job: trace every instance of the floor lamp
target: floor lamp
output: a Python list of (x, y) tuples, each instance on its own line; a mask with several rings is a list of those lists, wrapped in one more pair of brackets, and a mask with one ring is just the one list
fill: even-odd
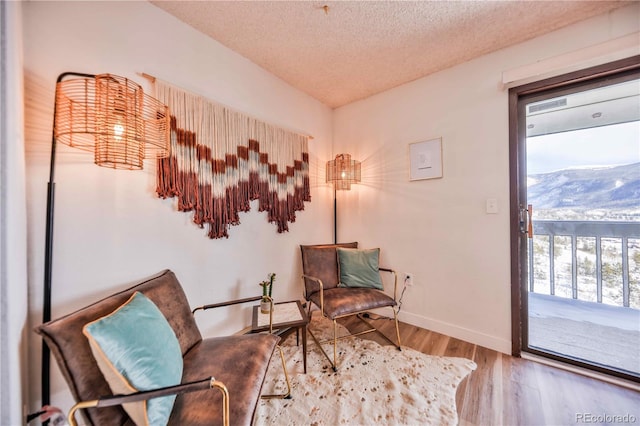
[[(66, 72), (57, 77), (56, 86), (49, 178), (47, 196), (43, 303), (43, 324), (51, 320), (54, 203), (55, 185), (54, 181), (56, 146), (58, 141), (67, 145), (94, 153), (94, 163), (100, 166), (118, 169), (139, 170), (143, 168), (143, 159), (151, 157), (161, 157), (169, 155), (169, 112), (168, 107), (152, 97), (144, 94), (141, 86), (129, 79), (109, 74), (96, 75), (71, 72)], [(42, 406), (50, 404), (50, 351), (43, 341), (41, 378), (42, 388)]]
[(337, 190), (350, 190), (352, 184), (361, 182), (361, 162), (356, 160), (352, 160), (350, 154), (337, 154), (334, 160), (328, 160), (326, 168), (326, 183), (333, 183), (334, 189), (334, 244), (337, 244)]

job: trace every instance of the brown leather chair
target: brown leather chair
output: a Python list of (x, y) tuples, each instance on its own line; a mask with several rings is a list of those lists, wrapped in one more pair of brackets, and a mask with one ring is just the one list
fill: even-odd
[[(279, 340), (277, 336), (270, 334), (236, 335), (203, 339), (198, 329), (184, 292), (173, 272), (166, 270), (126, 289), (70, 314), (37, 327), (35, 331), (42, 336), (52, 353), (77, 403), (69, 414), (70, 423), (75, 423), (74, 412), (80, 408), (87, 425), (133, 425), (134, 424), (120, 404), (178, 393), (169, 420), (169, 424), (190, 426), (223, 424), (252, 425), (268, 366)], [(183, 372), (181, 385), (127, 395), (114, 395), (98, 366), (82, 329), (88, 323), (109, 314), (123, 304), (136, 291), (142, 293), (158, 307), (175, 333), (183, 355)], [(216, 306), (210, 305), (196, 309), (205, 309)], [(284, 358), (280, 350), (280, 355), (284, 364)]]
[[(345, 248), (358, 249), (358, 242), (351, 243), (312, 245), (301, 245), (304, 288), (304, 297), (308, 302), (310, 319), (312, 305), (317, 306), (321, 315), (333, 321), (333, 339), (328, 341), (320, 342), (309, 329), (311, 335), (331, 364), (334, 371), (337, 371), (337, 340), (341, 339), (337, 335), (337, 319), (355, 315), (362, 321), (369, 327), (364, 331), (344, 337), (351, 337), (372, 332), (377, 332), (386, 340), (401, 350), (401, 345), (396, 308), (397, 304), (397, 273), (393, 270), (380, 267), (379, 270), (393, 275), (394, 279), (393, 298), (378, 289), (370, 288), (354, 288), (338, 286), (340, 279), (338, 255), (336, 248)], [(395, 324), (397, 344), (395, 343), (363, 317), (367, 311), (387, 307), (391, 308)], [(333, 361), (326, 353), (321, 344), (333, 342)]]

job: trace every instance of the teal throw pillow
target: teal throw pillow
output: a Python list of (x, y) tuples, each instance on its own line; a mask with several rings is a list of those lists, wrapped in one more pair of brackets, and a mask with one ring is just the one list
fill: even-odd
[(379, 271), (379, 256), (380, 248), (370, 249), (358, 249), (342, 248), (338, 247), (337, 250), (339, 264), (340, 278), (339, 287), (358, 287), (373, 288), (383, 290), (383, 285)]
[[(162, 313), (155, 304), (140, 292), (135, 292), (128, 301), (112, 313), (85, 325), (82, 331), (88, 339), (93, 353), (100, 369), (114, 394), (127, 394), (139, 391), (155, 389), (179, 384), (182, 378), (183, 364), (181, 349), (175, 333)], [(172, 395), (139, 402), (124, 404), (124, 408), (136, 425), (166, 425), (170, 416), (176, 396)]]

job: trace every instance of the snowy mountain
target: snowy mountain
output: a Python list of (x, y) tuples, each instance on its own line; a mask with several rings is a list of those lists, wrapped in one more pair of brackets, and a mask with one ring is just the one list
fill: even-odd
[(550, 173), (530, 175), (527, 177), (528, 185), (528, 203), (539, 209), (568, 208), (605, 208), (616, 209), (625, 208), (636, 209), (640, 208), (640, 162), (622, 166), (603, 168), (566, 169)]

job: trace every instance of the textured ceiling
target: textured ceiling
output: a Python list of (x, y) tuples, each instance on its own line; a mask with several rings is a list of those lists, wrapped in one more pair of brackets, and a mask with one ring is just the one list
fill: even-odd
[(355, 101), (499, 49), (518, 43), (570, 24), (623, 6), (633, 1), (326, 1), (152, 1), (152, 3), (267, 70), (288, 83), (333, 108)]

